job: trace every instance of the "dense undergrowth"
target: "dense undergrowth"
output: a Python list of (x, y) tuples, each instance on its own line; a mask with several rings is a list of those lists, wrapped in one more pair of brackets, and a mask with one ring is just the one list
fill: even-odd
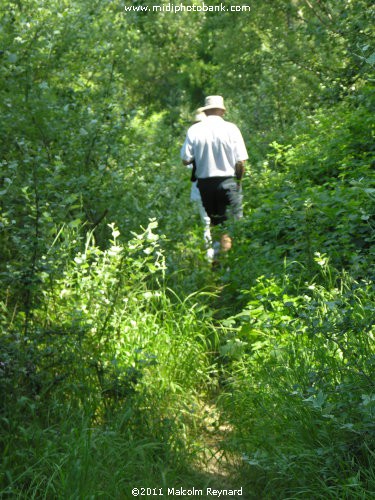
[[(374, 175), (373, 120), (367, 107), (350, 108), (346, 103), (333, 109), (336, 126), (331, 126), (331, 118), (315, 115), (306, 130), (287, 146), (273, 144), (274, 151), (260, 169), (249, 176), (248, 216), (241, 226), (233, 227), (237, 242), (222, 276), (225, 286), (220, 301), (222, 307), (220, 316), (229, 329), (220, 348), (228, 375), (224, 391), (219, 400), (235, 431), (227, 444), (230, 448), (242, 451), (244, 463), (243, 477), (256, 497), (273, 498), (368, 498), (374, 490), (374, 321), (375, 316), (374, 253)], [(230, 310), (238, 312), (228, 317)]]
[(102, 250), (95, 246), (90, 234), (85, 246), (67, 265), (61, 276), (51, 282), (46, 271), (41, 276), (44, 282), (42, 295), (27, 319), (24, 313), (13, 310), (3, 321), (1, 374), (3, 455), (2, 494), (6, 497), (33, 497), (84, 498), (106, 496), (119, 498), (128, 497), (130, 486), (160, 487), (173, 484), (180, 469), (186, 470), (186, 458), (194, 454), (194, 424), (200, 400), (213, 384), (211, 377), (216, 370), (210, 353), (218, 340), (212, 320), (199, 303), (199, 293), (181, 299), (165, 285), (165, 259), (158, 243), (159, 237), (154, 231), (158, 226), (154, 220), (145, 230), (124, 244), (119, 243), (120, 232), (112, 225), (112, 241), (108, 249)]
[[(357, 149), (348, 147), (348, 131), (361, 119), (371, 120), (366, 108), (352, 110), (345, 105), (335, 109), (339, 119), (336, 129), (327, 136), (327, 123), (317, 115), (314, 120), (315, 139), (307, 127), (288, 147), (275, 143), (265, 162), (250, 169), (244, 182), (246, 215), (242, 221), (227, 224), (236, 244), (215, 274), (204, 260), (198, 215), (189, 216), (189, 182), (183, 169), (176, 165), (173, 179), (163, 178), (164, 201), (157, 198), (151, 209), (156, 217), (136, 233), (125, 224), (119, 203), (118, 221), (131, 236), (126, 238), (113, 222), (99, 232), (70, 224), (58, 228), (35, 266), (29, 285), (22, 290), (17, 284), (19, 264), (9, 259), (6, 278), (13, 275), (2, 301), (1, 372), (2, 410), (2, 495), (6, 498), (130, 498), (131, 487), (215, 486), (219, 476), (203, 472), (206, 453), (204, 404), (215, 400), (223, 423), (232, 429), (218, 446), (241, 462), (221, 484), (243, 486), (247, 498), (369, 498), (374, 488), (374, 319), (375, 315), (373, 150), (369, 135), (350, 136)], [(172, 192), (180, 201), (181, 213), (166, 213), (165, 204)], [(336, 175), (316, 176), (316, 172), (334, 165)], [(109, 245), (104, 245), (103, 235), (109, 234)]]

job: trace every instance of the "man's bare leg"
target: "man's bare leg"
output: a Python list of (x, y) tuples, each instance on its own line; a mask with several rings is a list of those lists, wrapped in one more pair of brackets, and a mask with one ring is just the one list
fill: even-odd
[(224, 253), (225, 252), (229, 251), (232, 247), (232, 241), (231, 237), (227, 234), (222, 234), (221, 237), (220, 241), (221, 249)]

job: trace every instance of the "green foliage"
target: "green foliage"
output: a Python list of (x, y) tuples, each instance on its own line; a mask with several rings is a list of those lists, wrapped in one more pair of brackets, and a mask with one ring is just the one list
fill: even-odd
[[(125, 244), (121, 244), (119, 231), (111, 224), (112, 240), (107, 251), (94, 246), (91, 232), (84, 246), (67, 264), (62, 276), (51, 281), (47, 273), (43, 273), (43, 296), (29, 313), (27, 337), (21, 334), (26, 322), (25, 314), (12, 311), (3, 320), (1, 374), (3, 443), (5, 451), (2, 476), (3, 491), (10, 494), (32, 491), (58, 491), (60, 495), (85, 495), (90, 487), (85, 480), (99, 450), (108, 447), (110, 435), (119, 441), (119, 447), (127, 450), (122, 460), (137, 472), (138, 482), (142, 479), (138, 467), (157, 451), (160, 463), (159, 475), (176, 452), (187, 453), (194, 437), (186, 428), (187, 420), (201, 418), (192, 414), (196, 398), (214, 384), (209, 373), (215, 369), (208, 354), (216, 340), (214, 328), (199, 302), (198, 293), (183, 300), (165, 286), (165, 260), (155, 230), (158, 224), (153, 220), (141, 234), (137, 234)], [(77, 441), (76, 458), (66, 444), (59, 451), (55, 448), (59, 440), (53, 428), (65, 419), (72, 422), (71, 431), (64, 427), (62, 432), (68, 432), (67, 441)], [(92, 431), (85, 428), (93, 425), (98, 429), (116, 427), (105, 440), (106, 431), (91, 440)], [(124, 483), (128, 489), (134, 476), (130, 475)], [(33, 439), (41, 443), (31, 452)], [(85, 424), (77, 422), (74, 415), (84, 418)], [(35, 462), (39, 452), (45, 458)], [(17, 449), (26, 450), (18, 458)], [(37, 428), (37, 421), (47, 428)], [(80, 481), (74, 479), (82, 474)], [(95, 482), (99, 490), (103, 487)]]
[(226, 393), (221, 399), (235, 430), (227, 446), (242, 449), (245, 475), (257, 484), (257, 491), (269, 498), (288, 497), (292, 494), (315, 494), (318, 485), (322, 495), (330, 489), (339, 497), (344, 497), (350, 483), (359, 495), (371, 490), (373, 482), (360, 471), (373, 471), (374, 434), (372, 401), (374, 390), (374, 354), (373, 341), (374, 283), (354, 282), (345, 274), (341, 274), (331, 268), (325, 256), (316, 256), (316, 261), (321, 270), (314, 281), (297, 287), (286, 274), (283, 284), (261, 276), (251, 291), (247, 306), (239, 314), (227, 321), (233, 328), (220, 352), (232, 365)]
[[(233, 426), (233, 433), (224, 445), (230, 449), (240, 449), (243, 455), (243, 480), (254, 493), (254, 497), (279, 498), (307, 496), (343, 498), (366, 497), (374, 486), (374, 437), (372, 400), (374, 389), (374, 327), (374, 235), (373, 122), (370, 91), (365, 100), (348, 101), (332, 109), (330, 114), (318, 112), (294, 127), (295, 137), (289, 144), (272, 143), (272, 150), (263, 164), (252, 174), (251, 185), (248, 178), (247, 220), (231, 228), (237, 244), (225, 264), (229, 267), (221, 276), (226, 286), (221, 302), (225, 308), (220, 315), (228, 329), (219, 351), (227, 385), (220, 399), (223, 410)], [(225, 305), (232, 299), (231, 309)]]

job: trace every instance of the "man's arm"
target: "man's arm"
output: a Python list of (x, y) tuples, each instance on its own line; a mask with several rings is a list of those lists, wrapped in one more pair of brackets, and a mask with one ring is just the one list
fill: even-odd
[(186, 137), (184, 143), (181, 148), (180, 155), (183, 165), (187, 166), (193, 163), (194, 159), (193, 149), (191, 141), (189, 135), (189, 129), (186, 135)]

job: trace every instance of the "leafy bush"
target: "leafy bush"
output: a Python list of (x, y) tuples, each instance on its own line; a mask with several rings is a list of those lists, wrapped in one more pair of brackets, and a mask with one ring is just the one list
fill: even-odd
[[(158, 454), (161, 470), (171, 460), (177, 468), (176, 453), (182, 457), (193, 450), (194, 431), (187, 428), (185, 423), (202, 418), (194, 411), (195, 401), (215, 383), (210, 374), (215, 369), (209, 354), (216, 341), (215, 329), (199, 300), (199, 294), (181, 299), (165, 285), (165, 259), (159, 244), (156, 221), (152, 221), (145, 230), (124, 244), (120, 243), (118, 230), (111, 224), (112, 238), (109, 249), (103, 250), (96, 246), (90, 233), (83, 249), (70, 261), (61, 277), (50, 281), (48, 273), (43, 274), (43, 296), (30, 313), (28, 324), (28, 338), (20, 334), (26, 319), (22, 312), (15, 314), (11, 321), (3, 321), (1, 372), (3, 443), (6, 452), (2, 480), (4, 492), (51, 491), (55, 488), (63, 495), (74, 486), (83, 496), (88, 486), (84, 480), (74, 481), (73, 475), (79, 474), (78, 461), (85, 468), (83, 474), (89, 474), (96, 447), (109, 447), (109, 437), (113, 435), (126, 450), (125, 464), (130, 461), (136, 469), (142, 462), (146, 468), (145, 456)], [(66, 447), (58, 444), (63, 437), (61, 433), (68, 433), (67, 439), (83, 444), (77, 448), (77, 460)], [(71, 434), (64, 421), (78, 431), (76, 435)], [(104, 430), (99, 434), (99, 429), (109, 428), (108, 440)], [(74, 462), (66, 468), (67, 455)], [(64, 427), (57, 435), (55, 425)], [(38, 452), (43, 457), (39, 467)], [(45, 469), (52, 471), (50, 480)], [(137, 470), (138, 481), (143, 478)], [(33, 445), (35, 438), (40, 444)]]
[(329, 495), (330, 488), (343, 497), (351, 486), (358, 492), (372, 491), (373, 480), (371, 475), (375, 442), (375, 429), (373, 424), (374, 370), (375, 351), (373, 346), (374, 328), (372, 320), (375, 308), (375, 289), (371, 282), (355, 282), (345, 273), (340, 273), (330, 267), (326, 256), (316, 255), (315, 260), (320, 269), (313, 281), (297, 286), (286, 273), (283, 283), (271, 278), (259, 277), (256, 284), (247, 294), (249, 303), (239, 314), (225, 321), (232, 329), (221, 349), (221, 355), (230, 367), (227, 390), (220, 400), (235, 429), (227, 446), (242, 449), (245, 472), (258, 486), (263, 495), (272, 498), (273, 488), (277, 491), (276, 497), (298, 494), (313, 494), (317, 484)]

